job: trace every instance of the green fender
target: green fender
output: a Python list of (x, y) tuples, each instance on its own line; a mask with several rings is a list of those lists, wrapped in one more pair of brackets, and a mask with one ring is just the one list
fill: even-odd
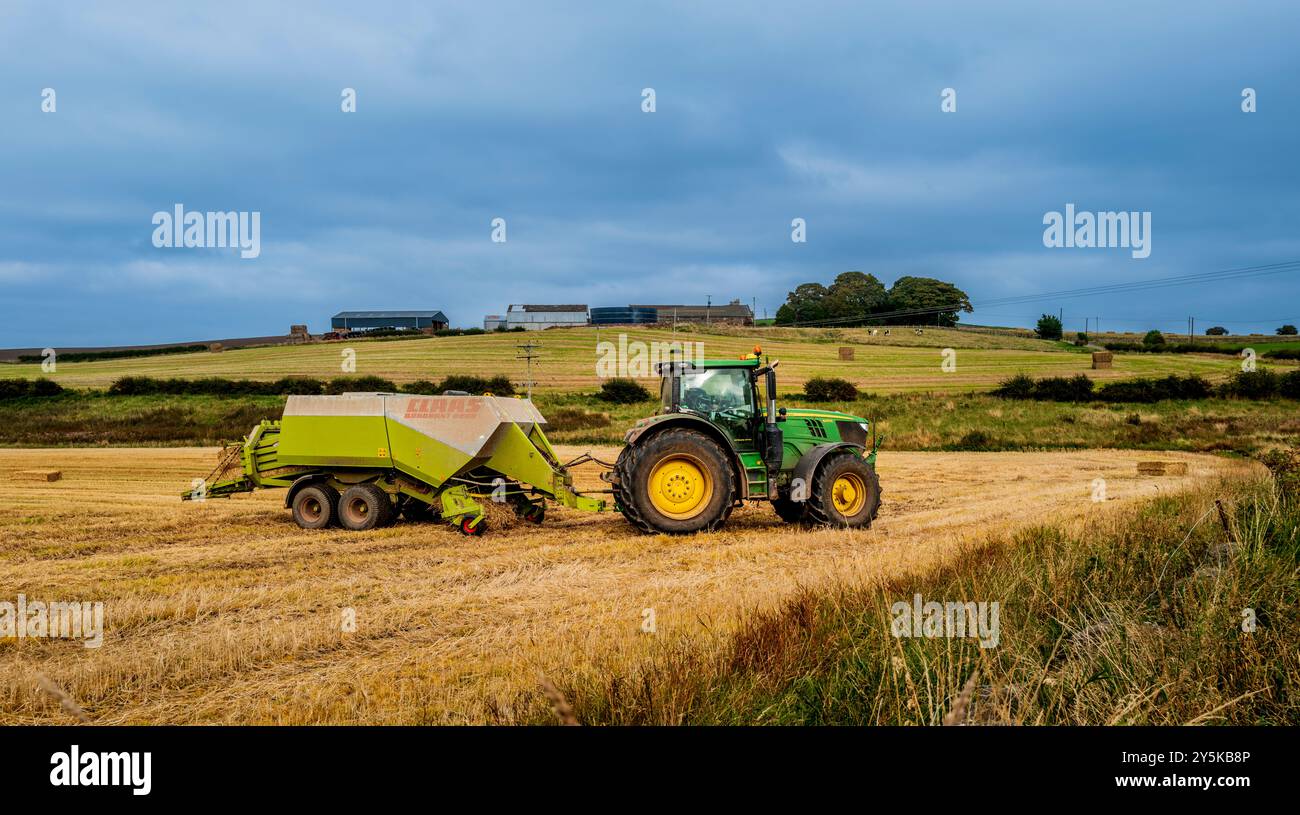
[[(865, 456), (867, 452), (864, 446), (847, 442), (830, 442), (815, 446), (809, 450), (799, 459), (792, 473), (792, 484), (794, 479), (800, 479), (806, 485), (810, 485), (819, 464), (830, 453), (844, 449), (857, 451), (860, 456)], [(868, 462), (874, 469), (874, 450), (872, 455)], [(803, 499), (791, 499), (794, 500), (808, 500), (806, 491)]]

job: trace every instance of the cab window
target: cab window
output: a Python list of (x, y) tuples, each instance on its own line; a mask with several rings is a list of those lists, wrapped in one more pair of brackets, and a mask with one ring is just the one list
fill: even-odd
[(753, 393), (747, 369), (739, 368), (722, 368), (718, 369), (699, 369), (686, 371), (681, 374), (681, 405), (699, 413), (712, 414), (723, 412), (754, 414)]

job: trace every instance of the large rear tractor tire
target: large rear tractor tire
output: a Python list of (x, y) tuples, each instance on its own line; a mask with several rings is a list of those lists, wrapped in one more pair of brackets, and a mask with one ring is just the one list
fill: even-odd
[(293, 519), (302, 529), (320, 529), (328, 527), (336, 521), (339, 496), (338, 492), (327, 484), (309, 484), (298, 491), (294, 496), (291, 509)]
[(842, 528), (869, 528), (879, 511), (881, 492), (878, 478), (873, 467), (854, 452), (846, 450), (829, 454), (821, 463), (814, 477), (805, 517), (810, 524)]
[(732, 467), (723, 448), (707, 435), (688, 429), (669, 429), (655, 434), (645, 441), (624, 448), (616, 463), (617, 482), (614, 494), (621, 510), (629, 522), (645, 533), (686, 534), (717, 529), (729, 518), (735, 497), (735, 481)]
[(349, 530), (362, 531), (385, 526), (392, 521), (395, 508), (390, 498), (381, 488), (373, 484), (356, 484), (345, 490), (339, 499), (338, 510), (340, 524)]

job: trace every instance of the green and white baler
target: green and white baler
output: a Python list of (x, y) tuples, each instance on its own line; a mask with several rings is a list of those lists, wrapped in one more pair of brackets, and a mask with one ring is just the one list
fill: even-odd
[(529, 400), (488, 396), (450, 395), (432, 396), (377, 393), (350, 393), (336, 396), (289, 396), (281, 421), (262, 421), (208, 478), (182, 496), (186, 499), (218, 498), (262, 488), (288, 488), (285, 502), (299, 526), (315, 529), (337, 524), (350, 529), (367, 529), (389, 524), (400, 514), (411, 519), (444, 519), (468, 534), (479, 534), (486, 528), (483, 499), (509, 503), (520, 517), (539, 523), (544, 518), (546, 497), (568, 507), (597, 512), (606, 510), (606, 501), (577, 493), (568, 469), (559, 461), (543, 430), (545, 419)]

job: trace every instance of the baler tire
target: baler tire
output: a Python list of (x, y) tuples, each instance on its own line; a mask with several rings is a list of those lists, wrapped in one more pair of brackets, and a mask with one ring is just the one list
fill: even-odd
[(468, 518), (463, 518), (460, 524), (460, 529), (462, 533), (468, 536), (480, 536), (484, 534), (488, 527), (488, 523), (486, 519), (481, 520), (477, 525), (471, 527), (472, 519)]
[(392, 520), (393, 506), (387, 494), (375, 484), (355, 484), (345, 490), (338, 502), (338, 513), (340, 524), (345, 528), (355, 531), (364, 531), (384, 526)]
[(327, 484), (308, 484), (296, 493), (292, 502), (291, 513), (295, 522), (303, 529), (321, 529), (326, 528), (337, 522), (339, 494)]
[[(645, 533), (687, 534), (719, 529), (729, 517), (735, 502), (735, 480), (733, 470), (725, 450), (713, 439), (699, 432), (683, 428), (674, 428), (655, 434), (643, 442), (625, 447), (614, 465), (617, 478), (614, 488), (616, 501), (625, 518), (634, 526)], [(683, 518), (673, 518), (656, 508), (650, 494), (650, 480), (656, 469), (674, 458), (685, 458), (703, 476), (710, 492), (704, 505), (695, 515)]]
[[(881, 498), (879, 480), (874, 468), (856, 453), (847, 450), (831, 453), (819, 465), (813, 480), (807, 505), (805, 519), (809, 524), (838, 528), (870, 528), (872, 522), (878, 515)], [(856, 484), (857, 489), (863, 492), (860, 506), (855, 505), (847, 514), (836, 506), (835, 488), (841, 482)]]

